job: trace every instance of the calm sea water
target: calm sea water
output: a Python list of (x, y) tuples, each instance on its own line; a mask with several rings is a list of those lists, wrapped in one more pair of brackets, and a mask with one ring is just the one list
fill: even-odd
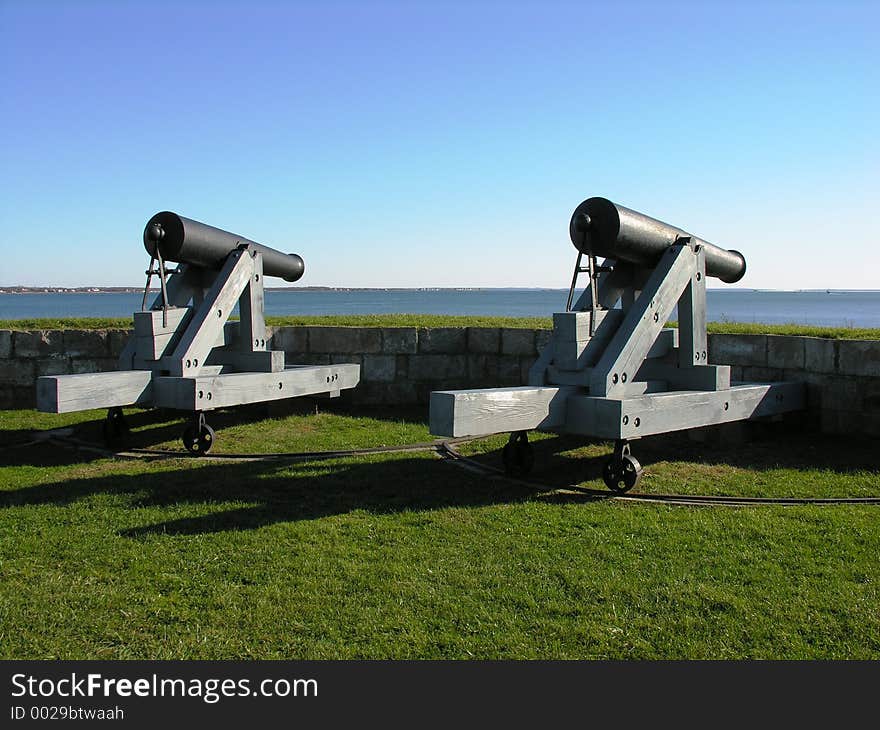
[[(388, 313), (519, 316), (549, 316), (552, 312), (564, 310), (568, 290), (531, 289), (314, 291), (292, 290), (286, 291), (267, 291), (266, 312), (271, 315), (381, 314)], [(880, 291), (806, 291), (792, 292), (710, 289), (707, 297), (709, 321), (754, 322), (777, 324), (788, 323), (831, 326), (880, 327)], [(141, 295), (133, 293), (0, 294), (0, 319), (16, 319), (50, 317), (127, 317), (140, 308)]]

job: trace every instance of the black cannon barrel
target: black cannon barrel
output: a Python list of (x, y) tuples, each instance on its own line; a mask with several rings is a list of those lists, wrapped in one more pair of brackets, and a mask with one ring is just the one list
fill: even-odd
[(278, 277), (292, 282), (301, 278), (304, 272), (304, 260), (297, 254), (287, 254), (240, 236), (167, 211), (155, 214), (148, 222), (144, 231), (144, 245), (149, 254), (155, 257), (157, 244), (164, 260), (187, 263), (210, 268), (220, 268), (230, 252), (242, 245), (250, 244), (263, 255), (263, 275)]
[[(575, 209), (570, 224), (570, 237), (575, 246), (584, 253), (592, 252), (597, 255), (647, 266), (655, 264), (669, 246), (682, 237), (696, 237), (676, 227), (616, 204), (604, 198), (594, 197), (584, 201)], [(735, 283), (744, 276), (746, 269), (745, 257), (738, 251), (724, 249), (707, 242), (699, 240), (705, 251), (706, 273), (727, 283)]]

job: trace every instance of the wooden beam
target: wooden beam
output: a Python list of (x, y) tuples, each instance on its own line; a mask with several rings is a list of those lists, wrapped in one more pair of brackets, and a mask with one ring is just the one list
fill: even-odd
[(695, 253), (695, 269), (678, 302), (678, 318), (680, 334), (679, 343), (679, 364), (683, 367), (708, 364), (707, 355), (706, 292), (705, 255), (702, 246), (697, 246)]
[(516, 387), (450, 391), (436, 391), (431, 393), (429, 422), (431, 433), (442, 437), (479, 436), (507, 432), (559, 426), (564, 422), (566, 398), (576, 389), (563, 387), (543, 387), (521, 386)]
[(277, 373), (236, 373), (204, 376), (186, 377), (163, 376), (154, 378), (154, 406), (194, 411), (203, 411), (245, 404), (272, 401), (307, 395), (316, 395), (355, 387), (359, 381), (361, 367), (356, 364), (339, 364), (326, 366), (294, 366)]
[(725, 391), (677, 391), (651, 394), (623, 399), (575, 395), (568, 399), (565, 432), (611, 439), (634, 439), (649, 435), (761, 417), (803, 409), (805, 397), (804, 384), (795, 382), (736, 385)]
[(150, 371), (132, 370), (130, 371), (106, 372), (67, 375), (45, 376), (38, 377), (36, 385), (37, 411), (53, 413), (64, 413), (95, 409), (148, 404), (152, 394), (152, 375)]
[(200, 367), (205, 364), (209, 353), (220, 334), (238, 299), (251, 279), (254, 266), (253, 259), (248, 249), (239, 249), (230, 254), (209, 290), (191, 318), (187, 327), (171, 355), (162, 358), (161, 368), (168, 371), (171, 376), (185, 376), (189, 377), (198, 375)]
[(614, 336), (594, 368), (589, 390), (594, 395), (612, 397), (622, 392), (626, 383), (634, 379), (638, 370), (669, 318), (683, 290), (690, 280), (694, 267), (695, 258), (692, 249), (685, 245), (670, 247), (652, 272), (640, 296), (635, 299)]
[(254, 252), (253, 261), (253, 268), (250, 279), (239, 299), (240, 327), (239, 349), (243, 353), (265, 352), (267, 341), (264, 310), (263, 258), (259, 253)]

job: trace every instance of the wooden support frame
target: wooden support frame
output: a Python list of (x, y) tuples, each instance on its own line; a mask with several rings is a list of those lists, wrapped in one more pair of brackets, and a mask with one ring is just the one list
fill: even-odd
[(590, 394), (611, 397), (622, 393), (627, 383), (633, 380), (660, 332), (665, 326), (684, 289), (689, 283), (696, 267), (694, 252), (687, 245), (677, 245), (669, 248), (648, 279), (643, 290), (630, 306), (623, 321), (595, 367), (590, 382)]
[[(706, 262), (701, 240), (685, 236), (668, 248), (653, 269), (606, 260), (597, 280), (599, 310), (592, 308), (593, 298), (589, 286), (578, 299), (573, 310), (554, 315), (554, 331), (529, 372), (528, 387), (501, 388), (434, 392), (431, 396), (430, 432), (444, 437), (475, 436), (534, 429), (551, 430), (626, 441), (653, 434), (766, 416), (804, 408), (804, 387), (802, 383), (731, 384), (729, 365), (708, 365), (706, 321)], [(679, 329), (670, 329), (665, 326), (677, 304)], [(606, 308), (620, 306), (610, 318)], [(602, 323), (610, 324), (610, 332), (602, 330)]]
[[(342, 390), (354, 388), (360, 380), (360, 365), (352, 364), (324, 366), (286, 366), (284, 351), (271, 350), (264, 317), (263, 257), (252, 245), (244, 246), (230, 253), (219, 272), (191, 265), (180, 266), (165, 283), (169, 308), (163, 311), (161, 297), (156, 298), (150, 310), (134, 314), (134, 332), (120, 356), (119, 371), (78, 375), (43, 376), (37, 379), (37, 409), (56, 413), (134, 405), (196, 411), (310, 395), (338, 396)], [(228, 322), (237, 302), (239, 306), (240, 322)]]

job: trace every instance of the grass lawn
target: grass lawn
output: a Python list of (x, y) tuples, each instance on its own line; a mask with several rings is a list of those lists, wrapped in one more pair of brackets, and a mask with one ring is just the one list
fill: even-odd
[[(425, 453), (390, 454), (316, 462), (225, 462), (203, 458), (115, 460), (42, 443), (22, 447), (34, 431), (70, 424), (81, 438), (97, 438), (103, 413), (61, 415), (0, 411), (0, 657), (5, 658), (780, 658), (879, 658), (880, 654), (880, 511), (874, 506), (702, 508), (589, 501), (566, 486), (576, 482), (601, 489), (601, 460), (608, 446), (552, 436), (536, 439), (535, 479), (554, 488), (535, 491), (501, 479), (484, 479)], [(875, 444), (816, 437), (770, 429), (745, 445), (696, 444), (680, 434), (646, 439), (633, 448), (648, 472), (640, 488), (646, 491), (792, 496), (880, 495)], [(270, 418), (246, 409), (211, 416), (218, 430), (217, 451), (262, 452), (352, 448), (430, 441), (422, 411), (346, 411), (344, 404), (300, 401)], [(156, 413), (132, 411), (133, 445), (177, 447), (181, 422)], [(498, 464), (500, 438), (471, 443), (469, 453)]]
[[(363, 327), (499, 327), (537, 329), (552, 329), (552, 317), (506, 317), (411, 314), (383, 314), (379, 315), (276, 316), (266, 316), (266, 323), (272, 326), (340, 326)], [(880, 339), (880, 329), (813, 326), (809, 325), (714, 322), (708, 324), (709, 333), (740, 334), (769, 334), (810, 336), (834, 339)], [(0, 329), (30, 330), (45, 329), (127, 329), (132, 326), (130, 318), (53, 318), (41, 319), (0, 320)], [(670, 326), (678, 326), (673, 321)]]

